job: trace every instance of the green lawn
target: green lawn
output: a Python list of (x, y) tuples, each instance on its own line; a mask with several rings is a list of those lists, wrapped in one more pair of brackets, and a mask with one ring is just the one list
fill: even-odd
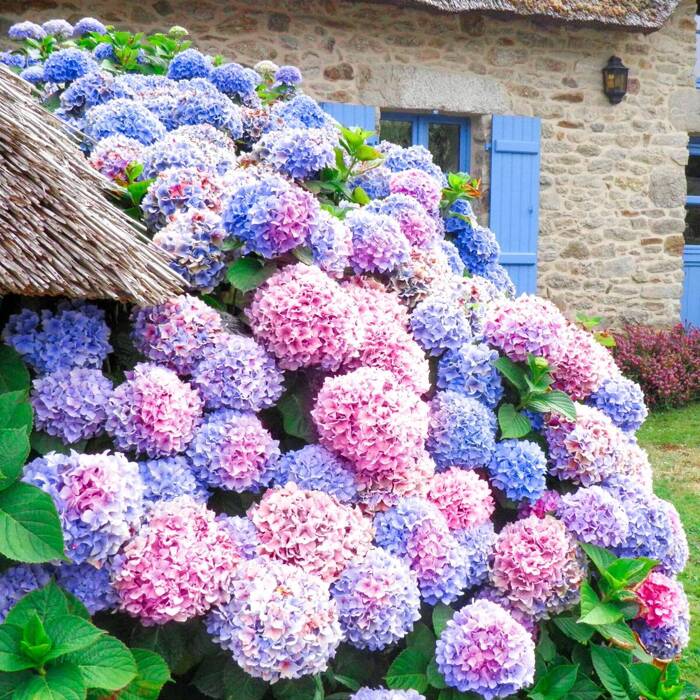
[(650, 416), (638, 433), (640, 444), (647, 449), (654, 469), (655, 490), (658, 495), (674, 503), (678, 510), (685, 526), (690, 546), (690, 562), (681, 577), (689, 598), (693, 620), (691, 627), (691, 640), (682, 664), (687, 679), (700, 686), (700, 402), (684, 408), (660, 411)]

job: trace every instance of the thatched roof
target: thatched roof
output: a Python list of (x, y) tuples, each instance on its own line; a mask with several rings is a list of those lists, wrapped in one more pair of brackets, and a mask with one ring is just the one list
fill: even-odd
[(679, 0), (376, 0), (404, 6), (421, 7), (451, 13), (482, 11), (527, 16), (533, 16), (574, 23), (600, 25), (647, 32), (659, 29), (679, 3)]
[(27, 83), (0, 65), (0, 294), (11, 293), (35, 296), (64, 296), (72, 298), (111, 299), (147, 304), (161, 302), (183, 291), (185, 282), (169, 267), (167, 257), (138, 230), (126, 214), (107, 199), (110, 182), (89, 165), (77, 146), (63, 130), (59, 121), (36, 102)]

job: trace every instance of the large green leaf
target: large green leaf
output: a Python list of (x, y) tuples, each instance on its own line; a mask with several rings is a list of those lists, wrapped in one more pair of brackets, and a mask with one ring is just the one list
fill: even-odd
[(610, 694), (612, 700), (635, 700), (634, 696), (630, 696), (628, 689), (628, 680), (625, 666), (621, 663), (621, 659), (615, 649), (596, 645), (591, 645), (591, 656), (594, 668), (601, 682)]
[(645, 698), (655, 698), (657, 688), (663, 672), (651, 664), (635, 664), (626, 669), (629, 679), (631, 687), (637, 692), (644, 695)]
[(574, 403), (568, 395), (563, 392), (555, 390), (542, 395), (531, 397), (527, 402), (527, 407), (533, 410), (543, 413), (547, 413), (554, 412), (562, 415), (570, 420), (575, 420), (576, 416), (576, 408)]
[(105, 633), (89, 622), (75, 615), (66, 614), (47, 617), (45, 627), (53, 643), (53, 647), (46, 660), (54, 659), (69, 653), (76, 652), (86, 648), (93, 644)]
[(556, 625), (563, 634), (581, 644), (587, 644), (588, 642), (595, 633), (595, 629), (589, 626), (576, 621), (574, 618), (567, 616), (562, 616), (553, 618), (552, 622)]
[(297, 392), (287, 392), (277, 404), (277, 408), (280, 412), (282, 416), (282, 421), (285, 432), (289, 435), (300, 438), (308, 442), (314, 442), (317, 436), (314, 424), (310, 414), (311, 406), (311, 399), (305, 393), (301, 394)]
[(22, 427), (15, 428), (0, 428), (0, 492), (13, 484), (20, 475), (30, 451), (30, 446), (26, 428)]
[(435, 657), (433, 657), (427, 667), (426, 673), (429, 684), (434, 688), (439, 689), (443, 689), (447, 687), (447, 684), (443, 676), (440, 672)]
[(50, 617), (68, 614), (69, 610), (68, 600), (59, 587), (53, 581), (42, 588), (33, 591), (23, 597), (9, 612), (6, 618), (6, 622), (23, 628), (35, 614), (44, 622)]
[(68, 663), (64, 663), (49, 667), (44, 675), (34, 675), (15, 691), (12, 700), (84, 700), (86, 696), (86, 686), (79, 670), (75, 665)]
[(567, 697), (576, 682), (578, 674), (578, 665), (559, 665), (548, 670), (546, 674), (539, 679), (534, 687), (527, 695), (533, 700), (560, 700)]
[(0, 394), (0, 428), (25, 428), (28, 434), (31, 431), (33, 419), (33, 414), (31, 405), (27, 400), (27, 394), (24, 389)]
[(407, 636), (405, 640), (407, 648), (413, 648), (417, 650), (429, 660), (433, 657), (434, 653), (436, 639), (432, 631), (423, 622), (419, 622), (414, 625), (412, 632)]
[(505, 356), (501, 356), (491, 364), (523, 395), (527, 390), (527, 383), (525, 379), (526, 375), (524, 370), (518, 365)]
[(15, 672), (29, 669), (34, 667), (34, 661), (25, 656), (21, 651), (20, 646), (23, 634), (21, 628), (14, 625), (5, 623), (0, 626), (0, 672)]
[(119, 694), (120, 700), (155, 700), (159, 697), (162, 687), (171, 680), (169, 669), (164, 659), (159, 655), (152, 651), (144, 649), (130, 649), (137, 666), (137, 676)]
[(62, 530), (56, 509), (50, 496), (35, 486), (20, 482), (16, 482), (0, 493), (0, 553), (14, 560), (30, 563), (40, 563), (63, 558), (64, 546)]
[(244, 293), (254, 290), (276, 272), (277, 268), (274, 264), (266, 264), (258, 258), (252, 257), (241, 257), (230, 265), (227, 271), (227, 279), (234, 288)]
[(581, 547), (594, 564), (600, 573), (604, 573), (610, 566), (618, 560), (616, 556), (607, 550), (587, 543), (580, 543)]
[(53, 646), (52, 641), (49, 637), (42, 621), (36, 612), (35, 612), (23, 629), (23, 634), (20, 643), (20, 647), (23, 654), (35, 662), (35, 667), (39, 668), (47, 658)]
[(97, 688), (110, 691), (114, 691), (124, 688), (136, 677), (137, 669), (134, 657), (126, 646), (114, 637), (105, 635), (100, 638), (91, 646), (65, 656), (66, 660), (78, 666), (87, 686), (91, 688)]
[(506, 439), (511, 438), (520, 438), (525, 436), (531, 431), (532, 427), (528, 417), (517, 411), (514, 405), (507, 403), (499, 407), (498, 416), (498, 420), (502, 438)]
[(16, 689), (21, 686), (33, 676), (32, 672), (28, 670), (12, 673), (0, 673), (0, 700), (11, 700), (12, 697)]
[(581, 616), (585, 615), (595, 608), (601, 602), (599, 597), (588, 581), (584, 580), (582, 583), (580, 593), (580, 604)]
[(607, 567), (606, 574), (606, 578), (611, 582), (619, 582), (620, 586), (630, 587), (643, 581), (649, 573), (658, 563), (654, 560), (647, 558), (627, 559), (621, 558), (613, 562)]
[(571, 700), (596, 700), (603, 694), (603, 690), (589, 678), (580, 674), (575, 684), (569, 692), (568, 697)]
[(427, 669), (428, 663), (420, 652), (414, 649), (404, 649), (394, 660), (387, 671), (385, 680), (388, 688), (393, 689), (413, 689), (420, 693), (424, 693), (428, 687)]
[[(316, 693), (316, 682), (312, 676), (307, 676), (294, 680), (283, 680), (276, 683), (272, 686), (272, 691), (273, 695), (276, 700), (313, 700)], [(229, 700), (236, 700), (232, 696)]]
[(600, 602), (579, 619), (579, 622), (593, 626), (602, 625), (609, 625), (623, 619), (623, 611), (614, 603), (606, 603)]
[(433, 629), (436, 636), (439, 638), (448, 623), (455, 614), (455, 610), (448, 605), (439, 602), (433, 609), (432, 616)]
[(28, 392), (31, 383), (29, 372), (20, 355), (13, 349), (5, 345), (0, 345), (0, 393), (15, 391), (21, 391)]

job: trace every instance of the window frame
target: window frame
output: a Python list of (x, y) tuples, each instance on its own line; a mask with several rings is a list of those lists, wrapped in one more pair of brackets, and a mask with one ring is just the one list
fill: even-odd
[(459, 135), (460, 139), (459, 170), (463, 172), (470, 172), (471, 162), (471, 145), (470, 140), (471, 136), (470, 119), (465, 116), (455, 116), (413, 112), (389, 111), (380, 110), (380, 127), (379, 134), (381, 142), (381, 121), (397, 121), (410, 122), (412, 127), (412, 145), (423, 145), (427, 150), (429, 139), (429, 123), (454, 124), (460, 127)]
[[(691, 137), (688, 146), (689, 156), (700, 156), (700, 137)], [(690, 195), (686, 194), (686, 208), (693, 208), (700, 207), (700, 195)]]

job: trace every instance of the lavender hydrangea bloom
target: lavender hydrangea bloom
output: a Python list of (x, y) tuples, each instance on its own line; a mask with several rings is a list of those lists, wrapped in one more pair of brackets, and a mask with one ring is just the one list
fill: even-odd
[(644, 395), (640, 386), (635, 382), (622, 376), (605, 379), (599, 389), (588, 397), (587, 403), (597, 408), (610, 417), (614, 424), (626, 432), (634, 432), (639, 429), (649, 413), (644, 401)]
[(395, 689), (390, 689), (379, 688), (375, 689), (367, 687), (363, 687), (350, 696), (350, 700), (425, 700), (425, 696), (412, 689), (405, 690)]
[(4, 621), (7, 614), (19, 600), (29, 593), (48, 584), (51, 578), (49, 571), (44, 566), (20, 564), (0, 573), (0, 624)]
[(494, 414), (480, 402), (475, 399), (463, 396), (453, 391), (439, 391), (431, 402), (429, 432), (426, 447), (436, 463), (438, 470), (443, 470), (455, 465), (470, 469), (483, 467), (489, 464), (495, 449), (496, 420)]
[(44, 64), (44, 77), (47, 82), (61, 83), (65, 83), (73, 81), (91, 72), (98, 70), (98, 65), (89, 53), (76, 48), (65, 48), (51, 53)]
[(410, 259), (410, 245), (408, 240), (401, 230), (397, 221), (390, 216), (370, 212), (363, 209), (351, 210), (346, 217), (345, 221), (352, 234), (353, 253), (350, 259), (351, 264), (356, 273), (367, 273), (371, 272), (386, 273), (394, 271), (408, 264)]
[(527, 630), (502, 607), (487, 600), (477, 600), (458, 611), (448, 623), (436, 645), (436, 655), (437, 665), (448, 686), (464, 692), (475, 692), (487, 700), (509, 696), (533, 683), (535, 667), (535, 644)]
[(114, 50), (114, 46), (110, 43), (105, 42), (97, 44), (93, 50), (93, 57), (98, 61), (102, 61), (107, 60), (111, 61), (116, 62), (116, 55)]
[(464, 557), (467, 569), (466, 586), (467, 590), (483, 584), (488, 578), (490, 560), (493, 552), (497, 536), (492, 522), (488, 522), (472, 528), (456, 530), (452, 532), (460, 546), (460, 550)]
[(320, 210), (318, 220), (318, 225), (310, 231), (309, 243), (314, 261), (324, 272), (333, 277), (342, 277), (349, 264), (349, 260), (352, 253), (352, 233), (343, 221), (324, 210)]
[(334, 121), (318, 104), (315, 100), (305, 95), (299, 95), (289, 100), (279, 101), (274, 104), (271, 110), (271, 125), (275, 128), (334, 128)]
[(46, 37), (46, 31), (39, 25), (30, 21), (24, 21), (10, 26), (8, 33), (8, 37), (13, 40), (20, 41), (27, 39), (31, 39), (39, 41)]
[(375, 543), (391, 553), (401, 557), (405, 556), (408, 535), (415, 525), (425, 521), (444, 521), (444, 517), (434, 504), (423, 498), (414, 496), (401, 498), (395, 505), (385, 511), (378, 512), (374, 517), (375, 537)]
[(624, 508), (609, 492), (599, 486), (579, 488), (575, 493), (562, 495), (557, 510), (557, 515), (569, 530), (578, 540), (608, 549), (621, 545), (627, 538), (629, 527), (629, 520)]
[(209, 495), (207, 489), (197, 479), (191, 465), (184, 456), (178, 455), (177, 456), (148, 460), (139, 462), (139, 469), (144, 486), (144, 500), (151, 502), (173, 499), (183, 495), (190, 496), (199, 501), (206, 501)]
[(458, 291), (441, 290), (440, 293), (431, 294), (418, 304), (411, 315), (410, 324), (415, 339), (430, 355), (438, 356), (447, 350), (456, 350), (472, 340), (472, 328), (469, 315), (460, 303)]
[(420, 595), (415, 575), (402, 560), (381, 549), (375, 549), (369, 551), (363, 560), (347, 567), (331, 587), (331, 595), (338, 607), (340, 624), (346, 641), (356, 648), (374, 651), (381, 650), (403, 638), (412, 629), (414, 624), (420, 617)]
[(268, 132), (260, 139), (253, 149), (253, 153), (262, 164), (267, 165), (292, 179), (301, 180), (312, 178), (325, 168), (333, 166), (335, 159), (335, 148), (337, 144), (337, 136), (328, 129), (293, 128), (284, 128)]
[(207, 78), (211, 70), (211, 59), (195, 49), (189, 48), (177, 54), (170, 62), (167, 73), (167, 77), (174, 80), (179, 80), (197, 78)]
[(633, 620), (631, 626), (639, 636), (644, 648), (656, 658), (667, 661), (674, 660), (689, 644), (689, 620), (688, 616), (682, 616), (675, 624), (652, 627), (641, 620)]
[(396, 193), (380, 200), (372, 201), (366, 206), (365, 210), (390, 216), (396, 220), (402, 232), (412, 246), (427, 248), (436, 241), (438, 232), (435, 220), (416, 199), (405, 194)]
[(153, 144), (144, 149), (142, 157), (143, 170), (142, 177), (147, 178), (154, 178), (161, 172), (172, 167), (179, 167), (198, 166), (203, 163), (203, 153), (195, 144), (187, 141), (172, 141), (168, 139), (164, 139)]
[(485, 344), (462, 344), (459, 348), (446, 351), (439, 361), (438, 366), (437, 387), (441, 389), (448, 389), (464, 395), (478, 399), (490, 408), (494, 408), (503, 396), (503, 388), (499, 372), (494, 368), (493, 363), (498, 357), (498, 353)]
[(441, 250), (448, 262), (450, 268), (453, 273), (460, 276), (463, 276), (466, 269), (464, 262), (462, 260), (458, 250), (454, 243), (446, 239), (442, 239), (439, 243)]
[(104, 312), (93, 304), (60, 304), (55, 314), (48, 310), (43, 310), (40, 315), (28, 309), (10, 317), (2, 333), (3, 340), (17, 351), (40, 375), (62, 369), (85, 368), (90, 369), (100, 368), (112, 348), (109, 342), (109, 329), (104, 319)]
[(45, 78), (43, 66), (39, 65), (33, 65), (22, 70), (20, 74), (20, 78), (34, 85), (37, 85), (45, 82)]
[(106, 418), (106, 406), (113, 389), (111, 380), (104, 376), (100, 370), (76, 368), (78, 369), (61, 369), (33, 380), (31, 399), (35, 420), (35, 427), (50, 435), (59, 437), (66, 445), (94, 437), (103, 431)]
[(351, 189), (358, 187), (362, 188), (371, 200), (375, 200), (387, 197), (391, 194), (389, 183), (391, 175), (391, 171), (384, 166), (378, 166), (363, 171), (351, 178), (348, 184)]
[(296, 66), (288, 65), (280, 66), (274, 75), (274, 85), (296, 86), (302, 82), (302, 75), (300, 70)]
[(121, 134), (148, 145), (162, 138), (165, 134), (165, 126), (141, 103), (130, 99), (122, 98), (116, 98), (104, 104), (99, 104), (87, 111), (85, 127), (86, 134), (95, 141), (117, 134)]
[(89, 33), (95, 33), (103, 35), (107, 33), (107, 30), (104, 24), (98, 20), (90, 17), (85, 17), (80, 20), (74, 25), (73, 36), (77, 38)]
[(93, 71), (73, 81), (60, 96), (60, 102), (61, 108), (65, 114), (77, 117), (81, 116), (88, 110), (97, 105), (103, 104), (117, 98), (134, 98), (134, 92), (126, 85), (121, 83), (110, 74), (104, 71)]
[(210, 73), (209, 78), (213, 85), (221, 92), (232, 98), (237, 98), (245, 104), (249, 103), (255, 94), (256, 87), (260, 81), (260, 77), (255, 72), (245, 68), (237, 63), (229, 63), (213, 68)]
[[(243, 124), (240, 108), (236, 105), (225, 95), (215, 90), (211, 84), (199, 82), (191, 94), (185, 94), (178, 102), (172, 117), (173, 125), (178, 127), (191, 125), (208, 124), (225, 131), (234, 139), (240, 138), (243, 134)], [(202, 89), (205, 84), (208, 88)]]
[(391, 172), (400, 172), (413, 169), (421, 170), (429, 175), (442, 185), (445, 181), (445, 176), (439, 167), (433, 161), (433, 157), (429, 150), (423, 146), (417, 145), (406, 148), (400, 146), (389, 142), (381, 142), (378, 148), (385, 156), (384, 164)]
[(258, 557), (259, 534), (254, 524), (249, 518), (241, 516), (232, 516), (220, 515), (219, 520), (224, 523), (243, 558), (249, 560)]
[(493, 486), (503, 492), (510, 500), (519, 501), (526, 499), (532, 502), (536, 501), (544, 492), (546, 485), (547, 462), (545, 454), (537, 443), (525, 440), (506, 439), (496, 443), (495, 450), (491, 461), (488, 466), (490, 481)]
[(516, 289), (506, 269), (500, 263), (492, 263), (486, 267), (482, 274), (482, 277), (492, 283), (501, 294), (509, 298), (514, 298), (516, 294)]
[(336, 497), (342, 503), (351, 503), (356, 499), (358, 487), (350, 464), (321, 445), (311, 444), (300, 449), (283, 454), (277, 463), (274, 478), (274, 486), (284, 486), (290, 481), (296, 483), (301, 489), (322, 491)]
[(70, 23), (63, 19), (54, 19), (46, 21), (42, 24), (42, 28), (46, 33), (47, 35), (56, 37), (60, 39), (66, 39), (72, 36), (74, 28)]
[(111, 584), (109, 566), (97, 568), (87, 563), (76, 565), (62, 565), (56, 569), (56, 580), (59, 585), (83, 603), (91, 615), (98, 612), (115, 608), (118, 603), (118, 597)]

